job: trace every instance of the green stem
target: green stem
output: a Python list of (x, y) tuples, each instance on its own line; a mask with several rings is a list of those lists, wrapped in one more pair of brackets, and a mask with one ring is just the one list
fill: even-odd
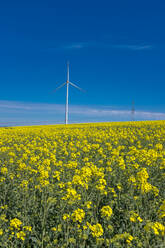
[(42, 193), (43, 207), (43, 211), (42, 226), (42, 241), (41, 242), (42, 246), (40, 247), (44, 248), (44, 244), (45, 232), (45, 223), (47, 211), (46, 206), (46, 195), (45, 188)]

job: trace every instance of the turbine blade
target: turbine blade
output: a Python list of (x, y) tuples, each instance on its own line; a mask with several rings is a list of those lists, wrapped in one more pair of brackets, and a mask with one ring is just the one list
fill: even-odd
[(63, 87), (66, 83), (67, 82), (64, 83), (58, 87), (54, 90), (51, 92), (53, 93), (57, 91), (59, 89)]
[(69, 82), (72, 86), (76, 88), (85, 93), (86, 91), (76, 85), (71, 82)]

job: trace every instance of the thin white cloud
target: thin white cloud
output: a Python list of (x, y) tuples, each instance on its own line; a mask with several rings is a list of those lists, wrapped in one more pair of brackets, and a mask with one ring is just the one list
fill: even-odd
[[(30, 103), (10, 101), (0, 101), (0, 125), (25, 125), (44, 124), (63, 123), (65, 114), (65, 104), (57, 104), (35, 103)], [(123, 106), (119, 107), (109, 106), (89, 106), (83, 105), (85, 106), (75, 105), (69, 105), (69, 119), (70, 123), (73, 122), (89, 122), (112, 121), (128, 121), (132, 119), (131, 110), (122, 108)], [(150, 111), (136, 110), (134, 116), (134, 120), (165, 120), (165, 112), (154, 112)]]
[(62, 46), (63, 49), (70, 50), (78, 50), (83, 48), (87, 46), (87, 44), (85, 43), (72, 43), (74, 44), (70, 44)]
[(52, 111), (56, 110), (57, 111), (62, 111), (64, 109), (64, 105), (60, 104), (55, 104), (37, 103), (20, 102), (12, 101), (0, 101), (0, 111), (4, 110), (7, 111), (14, 111), (12, 110), (19, 111), (41, 111), (43, 110), (48, 111), (48, 110)]
[[(112, 109), (107, 110), (103, 109), (89, 108), (84, 106), (84, 109), (81, 107), (72, 106), (70, 112), (74, 114), (81, 114), (90, 116), (103, 117), (111, 117), (109, 116), (116, 117), (129, 117), (131, 114), (131, 110), (110, 110)], [(165, 113), (159, 112), (152, 112), (136, 110), (134, 114), (137, 119), (141, 118), (148, 119), (165, 119)]]
[(149, 50), (153, 49), (153, 46), (148, 44), (116, 44), (110, 43), (104, 42), (106, 43), (100, 42), (78, 42), (76, 43), (72, 43), (64, 45), (63, 45), (59, 48), (63, 49), (68, 50), (78, 50), (86, 48), (101, 48), (114, 49), (129, 50), (136, 51), (145, 50)]
[(122, 44), (120, 45), (115, 45), (112, 47), (119, 49), (133, 50), (137, 51), (136, 50), (138, 51), (139, 50), (150, 50), (154, 47), (150, 45), (139, 45), (141, 44), (137, 45), (132, 45)]

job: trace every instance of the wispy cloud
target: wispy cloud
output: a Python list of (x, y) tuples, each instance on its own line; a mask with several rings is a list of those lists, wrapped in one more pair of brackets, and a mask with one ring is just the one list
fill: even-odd
[[(64, 104), (57, 104), (35, 103), (31, 103), (8, 101), (0, 101), (0, 126), (7, 125), (24, 125), (45, 124), (62, 123), (64, 122), (65, 106)], [(91, 106), (69, 105), (69, 123), (80, 122), (89, 122), (112, 121), (130, 121), (132, 117), (131, 114), (131, 110), (122, 106), (115, 107), (115, 106)], [(165, 120), (165, 112), (156, 112), (140, 110), (136, 110), (134, 116), (135, 120)]]
[(136, 45), (130, 44), (131, 45), (127, 44), (120, 44), (122, 45), (119, 44), (117, 45), (113, 45), (113, 47), (119, 49), (133, 50), (137, 51), (135, 50), (150, 50), (154, 47), (150, 45), (142, 45), (138, 44), (140, 45)]
[(62, 111), (64, 109), (64, 105), (60, 104), (55, 104), (37, 103), (21, 102), (13, 101), (0, 101), (0, 111), (5, 110), (7, 112), (17, 111), (19, 112), (24, 111), (22, 112), (27, 112), (34, 111), (32, 112), (39, 111), (43, 111), (41, 110), (50, 111)]
[(73, 43), (66, 45), (61, 46), (62, 49), (69, 50), (78, 50), (89, 46), (89, 44), (82, 42), (78, 43)]
[(148, 44), (123, 44), (115, 43), (117, 44), (105, 42), (96, 42), (92, 41), (94, 42), (80, 42), (67, 44), (60, 47), (61, 49), (70, 50), (78, 50), (86, 48), (96, 48), (113, 49), (130, 50), (134, 51), (149, 50), (153, 49), (153, 46)]

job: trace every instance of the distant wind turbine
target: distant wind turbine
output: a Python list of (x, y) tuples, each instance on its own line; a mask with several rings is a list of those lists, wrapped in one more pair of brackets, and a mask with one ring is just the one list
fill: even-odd
[(85, 92), (85, 91), (73, 83), (69, 81), (69, 62), (67, 62), (67, 81), (55, 89), (53, 92), (55, 92), (59, 89), (63, 87), (64, 85), (68, 86), (66, 88), (66, 101), (65, 116), (65, 124), (68, 124), (68, 102), (69, 88), (69, 84), (78, 89), (81, 91)]
[(133, 100), (132, 103), (132, 108), (131, 112), (132, 116), (132, 121), (136, 120), (135, 119), (135, 104)]

